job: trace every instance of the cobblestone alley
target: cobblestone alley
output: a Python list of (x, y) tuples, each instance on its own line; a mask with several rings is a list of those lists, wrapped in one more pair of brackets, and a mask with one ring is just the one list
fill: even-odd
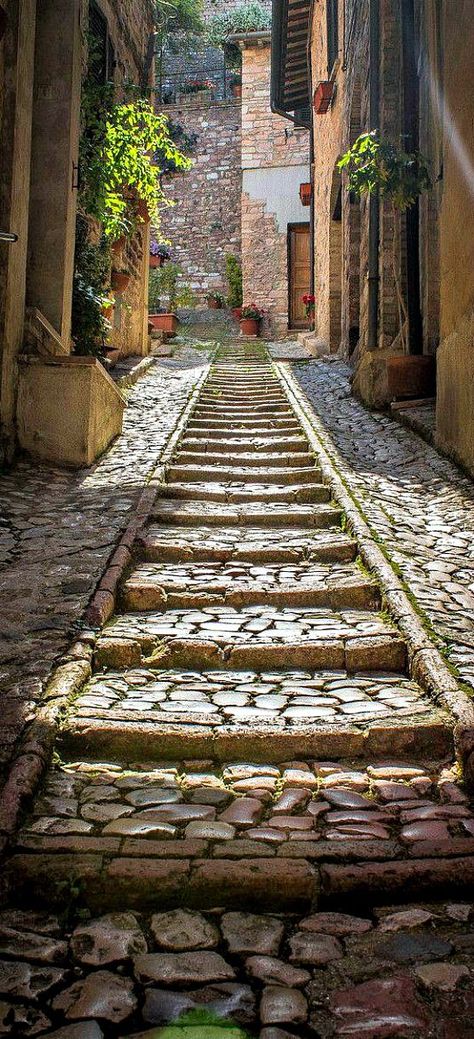
[(125, 433), (88, 474), (36, 468), (22, 461), (2, 480), (3, 722), (4, 787), (0, 799), (0, 835), (3, 853), (0, 919), (0, 1035), (61, 1039), (386, 1039), (463, 1039), (474, 1035), (474, 801), (473, 491), (471, 482), (430, 446), (387, 416), (368, 412), (349, 395), (347, 366), (339, 361), (291, 360), (292, 350), (225, 335), (218, 344), (178, 350), (172, 362), (157, 360), (130, 392)]

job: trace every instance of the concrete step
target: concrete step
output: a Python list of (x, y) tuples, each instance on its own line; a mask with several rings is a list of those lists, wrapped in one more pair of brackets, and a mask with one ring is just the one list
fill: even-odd
[(370, 611), (255, 605), (236, 609), (219, 604), (198, 609), (169, 609), (165, 612), (127, 613), (112, 618), (97, 640), (95, 658), (97, 669), (149, 665), (153, 662), (159, 667), (269, 670), (273, 668), (284, 669), (345, 669), (351, 672), (380, 670), (404, 672), (407, 660), (405, 643), (392, 624)]
[(315, 483), (320, 475), (320, 470), (316, 468), (313, 460), (309, 466), (279, 468), (273, 467), (268, 470), (264, 467), (226, 466), (208, 465), (204, 466), (178, 465), (173, 462), (166, 467), (166, 477), (171, 482), (203, 482), (207, 481), (218, 483), (228, 481), (240, 484), (244, 483), (275, 484), (280, 485), (302, 483)]
[[(234, 760), (217, 768), (186, 763), (180, 756), (170, 765), (149, 762), (146, 770), (127, 761), (122, 768), (93, 759), (58, 766), (50, 771), (33, 813), (26, 818), (2, 877), (4, 891), (25, 906), (64, 908), (64, 890), (80, 879), (81, 899), (91, 911), (164, 909), (178, 907), (254, 909), (277, 912), (300, 909), (358, 907), (387, 898), (392, 905), (401, 898), (450, 897), (455, 900), (471, 898), (474, 875), (474, 808), (462, 788), (436, 761), (369, 763), (354, 767), (354, 762), (274, 764)], [(393, 960), (397, 949), (407, 950), (405, 933), (395, 942)], [(433, 946), (435, 956), (449, 955), (451, 946)], [(384, 946), (379, 955), (386, 959), (391, 947)], [(426, 943), (434, 942), (431, 923)], [(393, 940), (386, 928), (382, 941)]]
[(154, 519), (164, 524), (169, 523), (190, 526), (208, 526), (261, 527), (266, 528), (291, 527), (325, 529), (340, 523), (341, 511), (338, 507), (328, 504), (301, 505), (281, 504), (248, 504), (245, 508), (234, 505), (191, 502), (174, 503), (158, 499), (154, 506), (152, 515)]
[(141, 564), (135, 568), (122, 587), (121, 600), (124, 609), (129, 611), (201, 607), (205, 605), (220, 604), (238, 607), (267, 603), (272, 606), (321, 606), (335, 609), (342, 608), (376, 609), (380, 601), (377, 585), (365, 576), (355, 564), (326, 564), (306, 563), (262, 566), (242, 562), (238, 563)]
[(336, 529), (306, 531), (292, 527), (264, 530), (260, 528), (246, 527), (244, 541), (239, 527), (173, 526), (166, 527), (150, 524), (138, 545), (143, 558), (149, 561), (223, 561), (238, 560), (259, 563), (299, 562), (306, 560), (315, 560), (327, 562), (342, 562), (354, 560), (356, 553), (356, 542), (346, 534)]
[(169, 483), (163, 484), (159, 496), (163, 499), (233, 503), (259, 502), (266, 503), (304, 503), (327, 502), (330, 497), (328, 488), (324, 485), (319, 483), (286, 485), (249, 483), (243, 485), (236, 483), (208, 483), (188, 482), (186, 483)]

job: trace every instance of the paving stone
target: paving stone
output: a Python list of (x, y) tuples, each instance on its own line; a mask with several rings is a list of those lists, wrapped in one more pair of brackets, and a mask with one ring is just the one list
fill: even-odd
[(104, 1033), (97, 1022), (90, 1022), (84, 1021), (80, 1023), (68, 1025), (53, 1032), (49, 1032), (45, 1033), (45, 1039), (103, 1039)]
[(137, 1004), (133, 983), (130, 979), (118, 976), (108, 971), (97, 971), (87, 976), (83, 981), (77, 982), (54, 998), (52, 1004), (54, 1010), (62, 1010), (68, 1019), (91, 1018), (99, 1018), (111, 1023), (117, 1023), (127, 1019), (135, 1009)]
[(283, 933), (283, 925), (280, 920), (271, 917), (246, 913), (231, 912), (222, 916), (221, 927), (223, 936), (228, 946), (230, 953), (252, 953), (273, 956), (278, 954)]
[(416, 973), (424, 985), (428, 988), (446, 992), (453, 991), (462, 980), (470, 975), (469, 968), (462, 964), (444, 963), (430, 963), (416, 967)]
[(356, 935), (365, 933), (371, 930), (373, 925), (370, 920), (364, 919), (346, 914), (335, 912), (321, 912), (305, 918), (299, 921), (299, 928), (304, 931), (314, 932), (325, 935), (330, 935), (342, 937), (352, 935)]
[(415, 985), (409, 977), (371, 980), (355, 986), (333, 992), (329, 1000), (329, 1005), (335, 1020), (336, 1035), (363, 1035), (369, 1039), (405, 1035), (420, 1039), (428, 1035), (429, 1020), (427, 1011), (417, 996)]
[(165, 949), (176, 951), (198, 948), (204, 949), (213, 948), (219, 943), (219, 932), (215, 924), (199, 913), (186, 910), (179, 909), (164, 913), (159, 913), (154, 915), (151, 920), (151, 929), (158, 945)]
[(377, 945), (377, 957), (386, 958), (398, 963), (407, 963), (419, 960), (437, 960), (450, 955), (453, 950), (452, 944), (429, 933), (407, 934), (400, 932), (393, 937), (385, 940)]
[(0, 995), (15, 998), (35, 999), (44, 995), (52, 988), (60, 984), (66, 976), (66, 972), (58, 968), (50, 967), (41, 967), (18, 961), (0, 961)]
[(285, 961), (276, 959), (268, 956), (251, 956), (246, 961), (246, 969), (253, 977), (257, 978), (268, 985), (280, 985), (288, 987), (300, 987), (306, 985), (311, 978), (310, 972), (303, 969), (295, 967)]
[(218, 953), (206, 951), (202, 952), (162, 953), (148, 954), (136, 958), (134, 965), (134, 970), (138, 979), (144, 981), (153, 981), (169, 985), (199, 983), (232, 979), (235, 971)]
[(112, 913), (75, 928), (71, 938), (71, 952), (75, 959), (81, 963), (99, 966), (128, 959), (136, 955), (147, 951), (147, 942), (136, 918), (131, 913)]
[(269, 986), (264, 989), (261, 999), (260, 1008), (260, 1017), (263, 1024), (267, 1025), (285, 1023), (304, 1023), (307, 1018), (307, 1002), (303, 994), (296, 989), (279, 986)]
[(290, 960), (295, 963), (318, 966), (328, 963), (341, 958), (343, 954), (342, 946), (338, 939), (332, 935), (314, 932), (301, 932), (294, 935), (290, 940)]

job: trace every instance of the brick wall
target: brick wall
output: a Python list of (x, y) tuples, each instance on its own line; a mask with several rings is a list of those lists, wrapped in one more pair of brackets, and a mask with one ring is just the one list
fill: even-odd
[(169, 117), (183, 126), (186, 132), (197, 134), (197, 139), (193, 152), (193, 167), (191, 171), (171, 178), (167, 187), (168, 195), (178, 204), (162, 211), (162, 232), (171, 242), (172, 257), (183, 267), (184, 278), (194, 291), (200, 304), (205, 302), (206, 293), (213, 289), (226, 293), (225, 256), (231, 252), (240, 258), (241, 250), (240, 219), (241, 193), (241, 170), (240, 159), (241, 137), (241, 104), (239, 99), (225, 102), (200, 101), (199, 95), (189, 95), (187, 103), (176, 106), (167, 106), (163, 109)]
[(270, 111), (270, 46), (245, 43), (243, 51), (242, 146), (243, 193), (242, 200), (242, 253), (244, 302), (255, 302), (269, 312), (264, 331), (268, 334), (282, 335), (288, 331), (288, 288), (287, 227), (289, 223), (305, 222), (309, 219), (308, 210), (302, 208), (299, 202), (299, 186), (302, 180), (308, 181), (309, 136), (307, 131), (293, 129), (288, 121)]

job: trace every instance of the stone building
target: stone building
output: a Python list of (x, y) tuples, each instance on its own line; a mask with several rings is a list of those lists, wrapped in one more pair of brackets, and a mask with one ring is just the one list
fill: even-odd
[[(236, 255), (242, 264), (244, 302), (255, 302), (268, 312), (264, 327), (266, 335), (286, 335), (289, 329), (305, 328), (308, 324), (301, 298), (310, 288), (309, 210), (300, 203), (300, 184), (309, 182), (308, 133), (304, 126), (289, 130), (283, 117), (270, 111), (270, 75), (271, 33), (253, 32), (229, 38), (242, 52), (242, 98), (233, 98), (230, 87), (232, 70), (226, 70), (222, 54), (205, 46), (188, 61), (171, 62), (171, 70), (164, 78), (164, 111), (188, 133), (195, 133), (192, 173), (173, 177), (171, 192), (178, 205), (163, 215), (162, 230), (172, 243), (173, 254), (183, 269), (185, 278), (202, 306), (209, 291), (227, 292), (224, 260), (229, 253)], [(187, 95), (185, 85), (195, 78), (210, 79), (213, 89)], [(215, 4), (205, 7), (206, 18), (216, 11)], [(225, 1), (217, 9), (226, 9)]]
[[(0, 116), (2, 147), (0, 157), (0, 230), (18, 236), (14, 242), (0, 240), (0, 461), (10, 461), (17, 445), (47, 459), (72, 465), (89, 464), (121, 429), (123, 401), (104, 367), (93, 357), (83, 358), (72, 352), (71, 319), (78, 184), (77, 180), (82, 77), (88, 61), (88, 43), (94, 31), (102, 73), (118, 85), (126, 80), (143, 86), (148, 74), (149, 43), (153, 29), (152, 0), (131, 0), (127, 4), (114, 0), (0, 0)], [(148, 268), (148, 240), (146, 228), (131, 243), (121, 261), (131, 273), (129, 294), (116, 302), (113, 324), (114, 344), (121, 353), (147, 351), (146, 301)]]
[[(434, 393), (435, 367), (437, 376), (437, 443), (474, 471), (474, 418), (472, 337), (474, 284), (472, 260), (474, 140), (472, 102), (472, 4), (456, 0), (456, 18), (450, 0), (321, 0), (317, 2), (274, 0), (272, 104), (290, 119), (300, 118), (311, 130), (313, 202), (312, 223), (316, 309), (314, 349), (349, 357), (354, 367), (353, 391), (371, 406), (384, 406), (399, 396), (428, 397)], [(347, 190), (347, 177), (338, 170), (338, 160), (363, 131), (378, 129), (382, 138), (428, 158), (432, 186), (403, 214), (375, 196), (358, 198)], [(400, 321), (400, 296), (408, 317)]]

